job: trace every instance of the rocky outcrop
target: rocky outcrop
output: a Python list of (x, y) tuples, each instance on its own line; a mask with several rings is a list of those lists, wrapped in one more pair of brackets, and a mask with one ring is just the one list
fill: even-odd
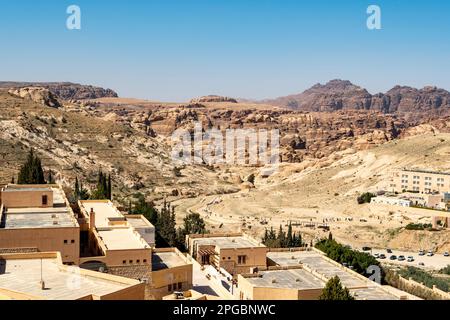
[(198, 103), (217, 102), (224, 102), (235, 103), (239, 102), (237, 100), (233, 98), (220, 96), (216, 95), (207, 95), (209, 96), (205, 96), (197, 98), (191, 100), (190, 103)]
[(47, 89), (40, 87), (23, 87), (25, 88), (13, 89), (9, 90), (8, 93), (15, 96), (25, 99), (30, 100), (48, 107), (56, 108), (60, 108), (61, 104), (52, 92)]
[(117, 93), (110, 89), (106, 89), (89, 85), (84, 85), (66, 82), (37, 83), (19, 82), (0, 82), (0, 88), (11, 88), (16, 89), (26, 87), (38, 87), (47, 89), (54, 94), (59, 98), (63, 100), (77, 100), (94, 99), (106, 97), (118, 97)]
[(262, 103), (286, 107), (296, 110), (309, 111), (326, 111), (328, 112), (340, 110), (373, 110), (380, 111), (384, 113), (415, 113), (450, 114), (450, 93), (446, 90), (435, 87), (426, 87), (419, 89), (403, 86), (397, 86), (385, 93), (380, 93), (372, 95), (365, 89), (355, 85), (349, 81), (339, 80), (333, 80), (324, 85), (318, 84), (300, 94), (292, 95), (271, 100), (267, 100), (261, 101)]
[[(270, 108), (264, 109), (256, 108), (252, 105), (239, 104), (237, 108), (229, 108), (227, 104), (208, 108), (201, 104), (189, 104), (176, 106), (152, 105), (132, 106), (124, 105), (114, 108), (97, 108), (92, 111), (97, 117), (107, 116), (112, 119), (111, 110), (116, 114), (115, 121), (119, 122), (148, 133), (150, 129), (156, 135), (169, 138), (174, 131), (180, 128), (186, 129), (192, 132), (194, 123), (201, 122), (203, 130), (212, 128), (224, 131), (228, 129), (278, 129), (280, 133), (281, 153), (282, 160), (286, 162), (300, 162), (306, 159), (320, 159), (337, 151), (341, 151), (351, 148), (358, 150), (366, 149), (386, 142), (396, 138), (410, 125), (401, 118), (394, 115), (388, 115), (380, 112), (363, 110), (356, 111), (342, 110), (334, 112), (303, 112), (284, 109)], [(107, 115), (101, 115), (104, 109), (108, 110)]]

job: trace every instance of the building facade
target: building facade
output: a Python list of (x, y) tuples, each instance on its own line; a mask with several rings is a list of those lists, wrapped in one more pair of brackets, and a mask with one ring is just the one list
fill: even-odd
[(396, 192), (412, 191), (422, 193), (439, 193), (450, 192), (450, 173), (421, 170), (414, 170), (405, 169), (394, 172), (392, 182), (390, 186), (391, 191)]
[(60, 251), (63, 263), (78, 265), (80, 253), (80, 228), (77, 220), (61, 187), (57, 185), (7, 185), (1, 190), (0, 221), (0, 249), (16, 248), (18, 249), (33, 248), (39, 251)]
[(241, 273), (249, 273), (252, 268), (266, 267), (266, 254), (269, 249), (257, 241), (241, 233), (234, 234), (219, 234), (187, 235), (187, 245), (190, 254), (196, 261), (202, 265), (212, 265), (218, 269), (224, 269), (230, 274), (234, 276)]

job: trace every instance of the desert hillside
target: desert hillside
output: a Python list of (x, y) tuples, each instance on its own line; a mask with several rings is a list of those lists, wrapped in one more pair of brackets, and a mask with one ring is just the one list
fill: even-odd
[[(439, 251), (450, 250), (449, 231), (429, 232), (426, 237), (422, 236), (419, 241), (406, 241), (418, 233), (401, 229), (410, 222), (430, 223), (432, 211), (428, 210), (379, 205), (358, 205), (356, 199), (360, 193), (368, 191), (374, 192), (385, 189), (390, 181), (390, 175), (393, 170), (404, 167), (423, 167), (450, 172), (450, 133), (424, 134), (389, 142), (374, 148), (347, 155), (343, 151), (342, 158), (325, 163), (319, 160), (310, 163), (290, 164), (282, 164), (278, 173), (270, 178), (262, 178), (256, 169), (255, 188), (242, 191), (237, 194), (205, 197), (177, 201), (180, 216), (188, 212), (198, 212), (205, 216), (213, 229), (230, 230), (242, 229), (259, 237), (265, 229), (271, 226), (277, 229), (280, 224), (284, 226), (290, 221), (300, 223), (312, 222), (317, 223), (328, 222), (334, 236), (342, 242), (360, 247), (366, 245), (378, 247), (392, 246), (399, 249), (414, 250), (421, 248), (435, 247)], [(318, 229), (304, 227), (298, 229), (313, 238), (319, 238), (328, 234)]]

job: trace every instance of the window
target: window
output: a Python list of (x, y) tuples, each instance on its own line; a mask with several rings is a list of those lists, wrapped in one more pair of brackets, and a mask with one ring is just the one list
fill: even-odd
[(138, 260), (135, 262), (139, 264), (140, 262), (139, 258)]
[(129, 263), (132, 264), (133, 262), (133, 260), (129, 260)]
[(245, 264), (246, 262), (246, 256), (244, 255), (239, 255), (238, 258), (238, 264)]
[(68, 242), (68, 240), (64, 240), (64, 244), (67, 244)]
[(72, 239), (71, 242), (73, 245), (75, 242), (75, 240)]
[(172, 284), (169, 284), (168, 287), (168, 291), (171, 292), (172, 290)]
[(147, 263), (147, 259), (145, 259), (144, 258), (143, 263)]
[(178, 282), (178, 290), (181, 290), (182, 288), (182, 282)]
[(126, 264), (126, 260), (123, 260), (123, 264)]
[(43, 195), (42, 198), (42, 205), (45, 206), (48, 204), (48, 197), (47, 195)]

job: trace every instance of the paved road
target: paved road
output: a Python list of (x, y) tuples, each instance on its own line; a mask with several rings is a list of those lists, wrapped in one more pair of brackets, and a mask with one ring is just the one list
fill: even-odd
[[(450, 264), (450, 257), (445, 257), (442, 253), (436, 254), (432, 257), (424, 256), (419, 256), (418, 252), (411, 252), (396, 250), (392, 249), (392, 253), (387, 253), (386, 249), (373, 249), (372, 254), (378, 253), (380, 254), (382, 253), (386, 255), (386, 259), (377, 259), (383, 263), (389, 263), (407, 266), (412, 266), (419, 267), (427, 269), (440, 269), (445, 267)], [(405, 256), (406, 260), (410, 256), (414, 257), (414, 261), (412, 262), (393, 260), (389, 259), (391, 255), (396, 255), (397, 257), (401, 255)], [(419, 265), (420, 261), (424, 263), (424, 267)]]

